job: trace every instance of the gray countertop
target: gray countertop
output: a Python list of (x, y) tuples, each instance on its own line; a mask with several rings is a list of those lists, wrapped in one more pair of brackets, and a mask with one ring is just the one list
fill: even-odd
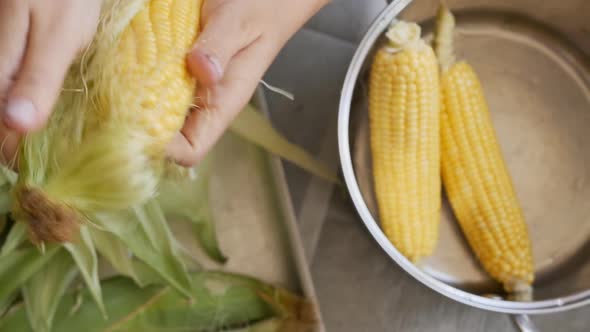
[[(508, 316), (474, 309), (452, 301), (428, 289), (412, 279), (383, 252), (365, 229), (345, 192), (309, 175), (285, 162), (286, 172), (319, 299), (328, 332), (390, 331), (518, 331)], [(267, 93), (273, 123), (292, 141), (304, 147), (336, 169), (338, 165), (336, 125), (339, 91), (356, 42), (374, 15), (384, 5), (379, 1), (367, 1), (357, 12), (351, 0), (334, 1), (314, 18), (287, 44), (265, 76), (266, 82), (294, 93), (296, 100), (292, 102), (276, 94)], [(590, 331), (590, 307), (563, 313), (533, 317), (541, 331)]]

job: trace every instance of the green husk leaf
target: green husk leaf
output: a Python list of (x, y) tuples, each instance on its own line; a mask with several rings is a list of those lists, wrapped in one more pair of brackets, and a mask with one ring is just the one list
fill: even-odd
[[(110, 313), (109, 318), (105, 320), (95, 306), (90, 304), (88, 300), (91, 296), (87, 289), (81, 295), (86, 299), (74, 313), (70, 313), (76, 301), (76, 292), (70, 292), (62, 300), (54, 320), (55, 331), (64, 332), (91, 332), (118, 331), (135, 332), (188, 331), (200, 332), (221, 331), (252, 325), (256, 322), (269, 320), (275, 316), (276, 303), (270, 303), (265, 294), (290, 294), (290, 296), (277, 296), (269, 301), (276, 302), (296, 296), (287, 292), (253, 279), (235, 275), (224, 278), (222, 273), (197, 272), (191, 274), (192, 282), (198, 285), (193, 292), (194, 301), (189, 300), (168, 286), (152, 285), (141, 288), (127, 278), (119, 277), (104, 281), (103, 286), (105, 306)], [(31, 331), (23, 307), (17, 307), (0, 321), (0, 331)], [(244, 330), (261, 332), (272, 331), (270, 327), (283, 322), (286, 318), (282, 317), (279, 322), (259, 325), (266, 328)], [(287, 317), (293, 317), (296, 313), (290, 313)]]
[(74, 262), (65, 250), (60, 250), (57, 254), (52, 257), (42, 269), (28, 280), (22, 288), (22, 291), (28, 318), (34, 332), (50, 332), (56, 310), (66, 290), (77, 274), (77, 270)]
[(12, 170), (5, 166), (0, 166), (0, 183), (3, 185), (8, 184), (12, 186), (17, 182), (18, 178), (18, 174)]
[(12, 207), (13, 203), (12, 189), (18, 178), (17, 172), (16, 173), (5, 166), (0, 165), (0, 214), (6, 214), (10, 212)]
[(1, 317), (10, 309), (17, 299), (18, 297), (19, 299), (20, 292), (16, 291), (4, 298), (0, 299), (0, 317)]
[(4, 214), (9, 212), (12, 206), (13, 199), (12, 198), (12, 188), (17, 180), (17, 174), (11, 170), (4, 166), (0, 166), (0, 214)]
[(200, 244), (209, 257), (220, 263), (224, 263), (227, 259), (220, 248), (215, 229), (215, 221), (211, 209), (209, 198), (210, 159), (207, 158), (199, 164), (198, 168), (194, 169), (195, 176), (191, 179), (176, 179), (172, 178), (162, 180), (158, 200), (165, 214), (170, 217), (176, 217), (188, 220), (192, 223), (195, 234)]
[(200, 275), (204, 279), (206, 283), (222, 283), (251, 288), (256, 290), (258, 295), (268, 303), (274, 311), (276, 316), (297, 324), (300, 326), (313, 325), (318, 321), (314, 305), (306, 300), (284, 289), (276, 287), (266, 284), (255, 278), (224, 272), (209, 271), (208, 273)]
[(120, 331), (219, 331), (225, 327), (238, 326), (262, 319), (272, 317), (273, 313), (270, 307), (257, 294), (255, 290), (238, 286), (226, 285), (224, 292), (208, 291), (204, 289), (194, 294), (196, 301), (182, 301), (178, 294), (168, 289), (158, 301), (156, 305), (139, 314), (137, 318), (120, 325)]
[(188, 219), (193, 222), (193, 226), (198, 237), (200, 244), (210, 258), (221, 264), (226, 263), (227, 258), (220, 248), (214, 223), (213, 222), (213, 215), (210, 209), (209, 205), (207, 205), (201, 218), (197, 220)]
[(3, 246), (14, 223), (9, 214), (0, 214), (0, 247)]
[(0, 253), (0, 258), (5, 256), (11, 253), (27, 240), (27, 231), (26, 226), (24, 222), (15, 222), (9, 232), (5, 242)]
[(174, 251), (175, 247), (172, 233), (168, 226), (166, 219), (160, 207), (157, 202), (152, 201), (140, 207), (134, 209), (135, 215), (137, 220), (141, 226), (155, 250), (159, 253), (169, 250)]
[(97, 214), (91, 219), (104, 229), (118, 237), (135, 256), (146, 263), (174, 288), (185, 295), (190, 296), (191, 283), (187, 275), (187, 270), (179, 250), (180, 245), (173, 236), (159, 207), (155, 201), (151, 201), (145, 206), (139, 207), (130, 212)]
[(236, 118), (230, 126), (231, 130), (243, 138), (254, 143), (271, 152), (293, 163), (315, 175), (335, 183), (339, 182), (335, 172), (325, 165), (317, 160), (311, 155), (300, 147), (291, 143), (275, 129), (267, 118), (252, 106), (248, 105), (244, 109)]
[(131, 253), (122, 241), (112, 233), (93, 228), (90, 231), (90, 232), (95, 245), (99, 253), (106, 258), (106, 259), (117, 272), (121, 274), (129, 277), (135, 281), (141, 286), (142, 284), (137, 276), (133, 266), (133, 258)]
[(102, 294), (98, 268), (98, 260), (93, 241), (87, 226), (83, 226), (80, 230), (80, 236), (78, 241), (64, 244), (65, 249), (68, 250), (75, 262), (83, 278), (91, 293), (93, 298), (103, 315), (107, 315), (104, 304)]
[(273, 319), (266, 320), (246, 327), (236, 329), (226, 330), (224, 332), (284, 332), (280, 329), (284, 323), (282, 319), (278, 318), (271, 318)]
[(30, 247), (23, 249), (19, 249), (15, 250), (10, 253), (0, 257), (0, 299), (4, 299), (9, 297), (22, 286), (24, 285), (27, 280), (41, 269), (57, 253), (59, 248), (55, 246), (49, 246), (43, 255), (34, 247)]
[(0, 214), (4, 214), (9, 213), (13, 202), (12, 196), (9, 190), (6, 186), (3, 186), (0, 190)]
[(312, 332), (317, 331), (317, 326), (313, 324), (308, 324), (295, 321), (288, 319), (277, 318), (273, 318), (265, 321), (263, 321), (248, 327), (236, 330), (226, 330), (226, 332)]
[(149, 265), (143, 261), (139, 260), (133, 260), (133, 266), (134, 270), (140, 280), (139, 287), (144, 287), (148, 285), (165, 285), (169, 283), (162, 276), (159, 272), (155, 270)]
[[(113, 324), (125, 318), (143, 306), (150, 303), (162, 289), (161, 285), (144, 288), (139, 288), (129, 279), (121, 277), (103, 282), (103, 291), (105, 307), (109, 312), (109, 318), (105, 319), (92, 300), (92, 296), (86, 287), (80, 294), (74, 291), (68, 292), (63, 298), (54, 317), (54, 332), (79, 332), (108, 331)], [(12, 332), (16, 331), (23, 332), (32, 332), (28, 322), (25, 309), (21, 306), (13, 308), (0, 322), (0, 331)], [(77, 310), (71, 310), (78, 305)]]

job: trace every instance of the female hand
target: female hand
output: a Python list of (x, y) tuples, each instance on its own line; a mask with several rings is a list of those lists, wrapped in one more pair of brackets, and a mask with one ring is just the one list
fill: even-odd
[(65, 75), (71, 63), (81, 50), (91, 41), (96, 29), (102, 0), (0, 0), (0, 117), (0, 140), (4, 162), (11, 160), (15, 153), (19, 137), (23, 134), (37, 130), (44, 126), (59, 95)]
[(205, 0), (202, 10), (202, 31), (192, 50), (188, 56), (189, 69), (199, 82), (196, 94), (197, 106), (187, 118), (185, 126), (169, 147), (168, 154), (181, 165), (189, 166), (198, 162), (214, 144), (241, 109), (246, 105), (263, 75), (287, 40), (314, 14), (329, 1), (322, 0)]

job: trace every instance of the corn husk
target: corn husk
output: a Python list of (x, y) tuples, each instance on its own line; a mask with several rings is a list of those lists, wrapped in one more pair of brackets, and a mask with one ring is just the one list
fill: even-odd
[[(95, 304), (91, 299), (92, 295), (86, 290), (81, 292), (82, 304), (76, 304), (78, 296), (75, 292), (70, 292), (64, 296), (56, 312), (54, 320), (55, 331), (63, 332), (84, 330), (89, 332), (108, 331), (197, 331), (221, 331), (227, 329), (247, 326), (259, 321), (277, 317), (283, 320), (297, 316), (307, 304), (299, 298), (285, 290), (265, 284), (257, 280), (236, 275), (203, 272), (191, 274), (192, 282), (196, 285), (194, 296), (200, 301), (189, 301), (170, 287), (158, 285), (151, 285), (141, 289), (129, 279), (120, 277), (111, 279), (103, 282), (103, 289), (105, 297), (105, 307), (109, 314), (109, 318), (105, 320)], [(31, 331), (23, 305), (16, 307), (0, 321), (0, 331)]]
[[(0, 252), (0, 311), (10, 307), (8, 314), (0, 320), (0, 331), (102, 331), (109, 330), (140, 331), (193, 330), (200, 331), (244, 327), (260, 320), (279, 318), (282, 327), (308, 321), (301, 314), (310, 305), (286, 291), (244, 277), (202, 271), (198, 262), (188, 256), (169, 226), (169, 219), (178, 217), (193, 227), (195, 237), (209, 256), (221, 264), (226, 260), (217, 240), (208, 191), (208, 167), (206, 162), (189, 172), (180, 171), (165, 160), (163, 153), (148, 152), (154, 141), (139, 129), (115, 116), (105, 122), (101, 115), (106, 107), (113, 107), (105, 96), (116, 92), (101, 79), (118, 36), (146, 0), (105, 0), (101, 22), (95, 40), (73, 65), (65, 79), (64, 88), (46, 128), (23, 138), (18, 155), (18, 175), (6, 168), (0, 168), (0, 216), (8, 213), (16, 222), (10, 229)], [(313, 159), (310, 154), (290, 143), (275, 130), (267, 119), (249, 105), (230, 128), (239, 135), (319, 176), (336, 182), (335, 173)], [(101, 263), (106, 263), (119, 278), (108, 281), (101, 280)], [(20, 295), (24, 302), (11, 306)]]
[(275, 129), (266, 117), (249, 104), (236, 118), (231, 125), (231, 130), (243, 138), (291, 162), (314, 175), (335, 183), (339, 183), (335, 171), (318, 161), (309, 153), (300, 147), (291, 143)]
[(184, 220), (190, 223), (196, 238), (201, 246), (210, 258), (219, 263), (223, 263), (227, 260), (220, 247), (215, 230), (215, 222), (209, 199), (209, 183), (211, 163), (210, 157), (208, 157), (193, 169), (193, 176), (182, 180), (171, 178), (163, 179), (160, 184), (157, 200), (167, 218)]
[(24, 301), (28, 320), (33, 331), (38, 331), (47, 332), (51, 331), (54, 317), (58, 306), (68, 287), (72, 283), (78, 272), (74, 262), (67, 252), (61, 250), (49, 260), (39, 272), (34, 275), (26, 282), (22, 288), (22, 294)]
[(75, 262), (94, 300), (105, 317), (107, 315), (104, 306), (98, 268), (98, 257), (91, 234), (87, 227), (84, 227), (80, 232), (80, 240), (73, 243), (66, 243), (63, 246), (69, 253)]
[(94, 215), (94, 220), (100, 227), (116, 236), (129, 250), (133, 256), (149, 265), (155, 271), (170, 285), (178, 291), (188, 297), (191, 293), (191, 285), (187, 275), (187, 268), (181, 252), (181, 245), (173, 235), (163, 214), (157, 202), (151, 201), (144, 207), (135, 209), (124, 214), (108, 213)]
[(26, 234), (26, 227), (24, 222), (16, 222), (11, 228), (5, 241), (0, 251), (0, 258), (5, 256), (9, 254), (19, 247), (21, 244), (25, 243), (27, 239)]
[[(193, 177), (168, 176), (161, 180), (160, 195), (154, 200), (150, 200), (131, 209), (120, 210), (107, 208), (103, 211), (84, 215), (85, 221), (81, 228), (80, 236), (72, 243), (55, 246), (47, 245), (36, 247), (27, 241), (25, 223), (17, 222), (12, 226), (0, 253), (0, 266), (15, 266), (4, 263), (19, 258), (25, 250), (31, 262), (18, 265), (24, 270), (13, 270), (7, 278), (12, 278), (14, 273), (21, 277), (12, 279), (13, 283), (5, 283), (7, 291), (0, 293), (7, 307), (18, 293), (19, 287), (27, 294), (27, 316), (36, 331), (48, 331), (54, 320), (54, 314), (60, 304), (60, 287), (56, 287), (51, 301), (33, 296), (42, 288), (31, 278), (35, 272), (52, 269), (46, 263), (51, 261), (58, 248), (63, 248), (60, 255), (69, 255), (71, 261), (76, 264), (76, 271), (81, 278), (75, 280), (84, 282), (96, 308), (103, 308), (103, 319), (111, 319), (107, 306), (108, 299), (99, 280), (98, 261), (102, 258), (109, 262), (117, 274), (128, 276), (134, 279), (137, 285), (144, 285), (150, 281), (137, 276), (141, 273), (145, 278), (145, 269), (138, 271), (137, 266), (139, 261), (157, 276), (158, 283), (168, 285), (187, 299), (194, 295), (194, 290), (187, 276), (187, 257), (183, 253), (182, 245), (177, 241), (168, 224), (167, 218), (178, 216), (195, 226), (195, 235), (210, 256), (222, 263), (225, 257), (218, 246), (208, 196), (208, 175), (207, 164), (205, 163), (191, 172)], [(15, 179), (0, 188), (0, 194), (12, 192), (12, 184)], [(76, 285), (70, 278), (63, 278), (65, 284)], [(35, 172), (34, 178), (42, 178), (44, 172)], [(43, 153), (39, 153), (36, 160), (41, 160)], [(288, 154), (288, 151), (278, 151), (282, 154)]]
[(55, 246), (51, 246), (45, 250), (45, 253), (40, 253), (38, 249), (34, 247), (30, 247), (13, 251), (10, 255), (7, 255), (0, 258), (0, 299), (4, 299), (10, 297), (12, 293), (17, 292), (22, 285), (32, 276), (40, 271), (51, 258), (58, 252), (59, 248)]
[[(75, 61), (65, 79), (64, 88), (46, 128), (40, 132), (24, 137), (18, 156), (19, 177), (12, 194), (12, 212), (17, 220), (26, 224), (32, 241), (37, 243), (50, 242), (68, 242), (76, 239), (80, 225), (89, 221), (88, 216), (104, 212), (122, 211), (142, 205), (158, 196), (158, 186), (166, 172), (166, 160), (163, 149), (152, 149), (161, 145), (158, 137), (153, 137), (148, 133), (144, 122), (135, 115), (147, 110), (134, 108), (120, 96), (130, 94), (117, 85), (117, 73), (125, 68), (116, 62), (120, 36), (131, 20), (143, 7), (147, 0), (105, 0), (103, 4), (100, 23), (92, 43)], [(275, 131), (266, 119), (250, 107), (246, 108), (232, 125), (232, 130), (273, 152), (299, 164), (306, 169), (325, 178), (335, 181), (334, 172), (317, 162), (305, 151), (291, 144)], [(140, 92), (145, 91), (141, 79), (132, 84)], [(148, 71), (146, 79), (160, 74), (156, 71)], [(215, 256), (222, 261), (222, 254), (218, 251)], [(176, 56), (178, 50), (169, 50)]]

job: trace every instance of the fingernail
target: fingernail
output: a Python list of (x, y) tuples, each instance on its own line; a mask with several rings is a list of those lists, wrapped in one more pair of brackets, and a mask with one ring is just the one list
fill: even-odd
[(205, 54), (205, 57), (207, 60), (211, 65), (218, 79), (219, 79), (222, 77), (223, 73), (220, 62), (214, 57), (208, 54)]
[(30, 100), (22, 98), (14, 98), (8, 100), (4, 113), (5, 120), (11, 125), (17, 126), (23, 128), (29, 128), (34, 126), (36, 119), (38, 113), (34, 105)]

